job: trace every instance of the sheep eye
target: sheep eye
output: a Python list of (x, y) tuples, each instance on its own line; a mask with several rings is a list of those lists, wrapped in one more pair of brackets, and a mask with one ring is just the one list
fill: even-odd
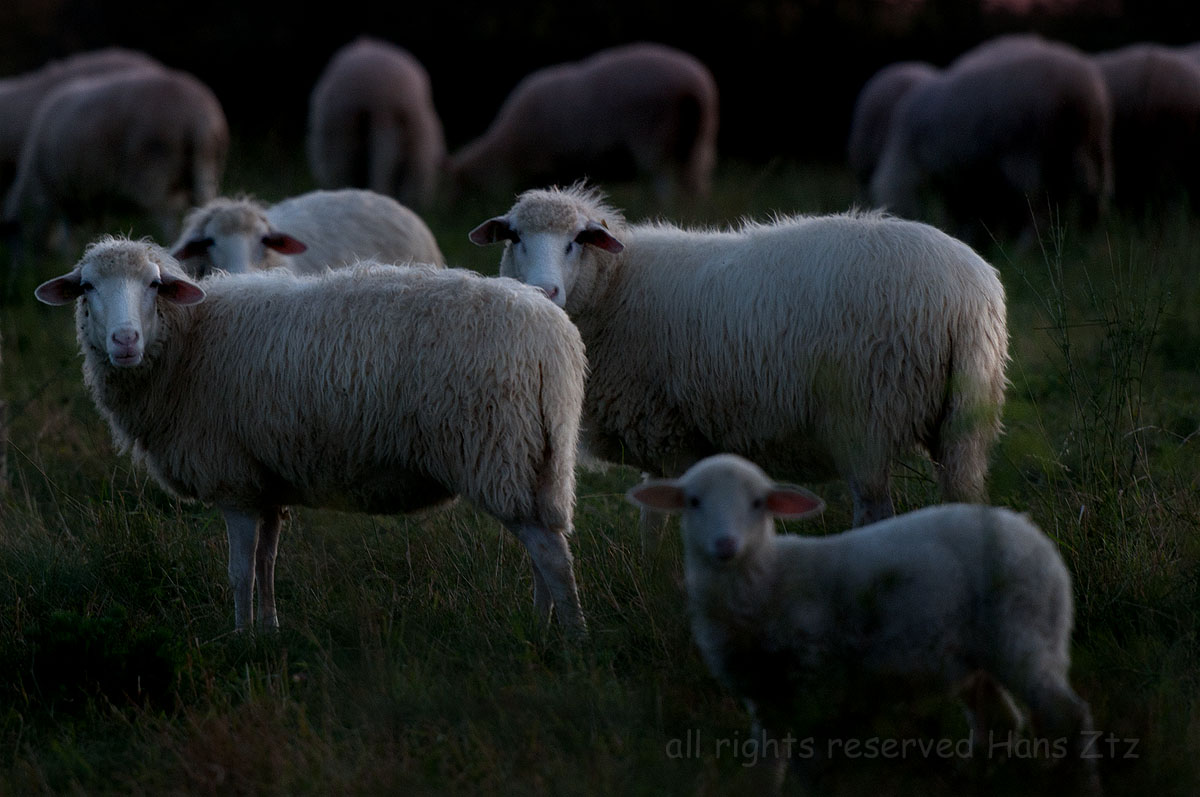
[(574, 246), (574, 241), (568, 241), (565, 248), (565, 253), (569, 255), (572, 251)]
[(85, 292), (89, 292), (95, 289), (94, 288), (93, 284), (87, 281), (82, 281), (80, 284), (80, 289)]
[(692, 508), (698, 508), (701, 504), (699, 497), (695, 496), (688, 497), (688, 505)]
[(752, 504), (752, 509), (759, 510), (763, 508), (765, 504), (764, 499), (760, 498), (753, 499)]
[(162, 282), (159, 280), (153, 280), (149, 285), (150, 289), (157, 290), (162, 287)]

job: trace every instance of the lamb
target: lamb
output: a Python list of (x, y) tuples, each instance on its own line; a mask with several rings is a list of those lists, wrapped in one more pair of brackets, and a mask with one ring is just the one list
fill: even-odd
[(236, 627), (244, 630), (255, 621), (251, 602), (257, 581), (259, 622), (277, 628), (273, 572), (282, 515), (289, 504), (378, 513), (406, 512), (441, 504), (459, 494), (495, 517), (521, 540), (532, 557), (535, 609), (547, 621), (553, 609), (566, 631), (581, 635), (585, 632), (568, 543), (574, 507), (574, 467), (585, 367), (582, 343), (566, 315), (536, 292), (511, 280), (489, 279), (465, 270), (366, 263), (309, 277), (281, 269), (190, 281), (165, 249), (146, 240), (106, 236), (91, 243), (74, 269), (37, 287), (36, 298), (53, 306), (74, 303), (85, 381), (119, 448), (129, 451), (169, 493), (218, 506), (227, 525)]
[(954, 500), (978, 500), (984, 496), (988, 450), (999, 432), (1008, 354), (1005, 295), (996, 271), (969, 247), (930, 226), (875, 212), (777, 218), (769, 224), (746, 221), (740, 228), (685, 230), (666, 223), (628, 224), (597, 190), (581, 185), (526, 191), (506, 214), (484, 222), (469, 234), (477, 245), (506, 241), (499, 272), (540, 288), (572, 317), (588, 347), (589, 375), (584, 407), (586, 447), (598, 459), (628, 464), (657, 475), (675, 476), (705, 456), (722, 451), (736, 452), (797, 478), (841, 473), (853, 493), (855, 526), (893, 515), (889, 470), (894, 459), (921, 445), (933, 458), (944, 497)]
[(902, 61), (888, 64), (874, 74), (861, 88), (853, 109), (847, 148), (848, 163), (861, 189), (866, 190), (886, 144), (889, 127), (897, 104), (909, 90), (937, 74), (939, 69), (925, 61)]
[(1149, 203), (1160, 207), (1184, 194), (1200, 195), (1200, 159), (1195, 150), (1195, 143), (1200, 134), (1200, 65), (1175, 49), (1164, 45), (1140, 43), (1097, 54), (1095, 58), (1109, 90), (1113, 112), (1114, 201), (1127, 209), (1145, 209)]
[(56, 87), (75, 78), (99, 75), (131, 68), (154, 68), (162, 66), (158, 60), (140, 51), (115, 46), (77, 53), (62, 59), (50, 61), (37, 69), (0, 80), (0, 198), (8, 191), (15, 176), (22, 146), (31, 121), (40, 102)]
[(317, 273), (327, 268), (342, 268), (361, 259), (395, 263), (410, 261), (444, 266), (445, 260), (431, 230), (417, 214), (390, 197), (365, 189), (344, 189), (333, 191), (318, 190), (294, 197), (268, 207), (248, 197), (220, 197), (190, 212), (172, 252), (192, 277), (202, 278), (217, 268), (232, 273), (283, 267), (301, 274)]
[(868, 189), (873, 204), (912, 219), (927, 211), (931, 218), (942, 219), (924, 200), (940, 201), (945, 215), (941, 225), (968, 242), (1008, 237), (1027, 242), (1061, 210), (1063, 219), (1088, 224), (1099, 218), (1106, 209), (1113, 187), (1111, 159), (1111, 107), (1101, 72), (1092, 59), (1072, 46), (1033, 35), (1009, 35), (993, 39), (959, 57), (939, 74), (910, 89), (895, 109), (889, 140)]
[(334, 54), (315, 85), (309, 103), (307, 150), (310, 168), (319, 186), (324, 188), (367, 187), (379, 193), (395, 197), (410, 207), (427, 207), (435, 195), (446, 149), (442, 124), (433, 103), (429, 77), (423, 65), (406, 50), (388, 42), (363, 36), (342, 47)]
[(581, 61), (546, 67), (525, 77), (508, 96), (487, 132), (452, 155), (446, 169), (455, 191), (473, 189), (501, 193), (543, 183), (568, 183), (581, 177), (621, 179), (636, 173), (653, 177), (657, 194), (664, 199), (678, 188), (693, 196), (708, 195), (715, 163), (718, 120), (718, 90), (712, 74), (704, 64), (690, 54), (656, 43), (637, 43), (601, 51)]
[(129, 69), (100, 76), (72, 80), (53, 91), (39, 106), (23, 148), (15, 182), (4, 204), (4, 221), (11, 225), (28, 222), (22, 237), (36, 245), (44, 244), (52, 216), (64, 222), (93, 220), (126, 204), (150, 216), (162, 232), (171, 235), (178, 231), (180, 218), (190, 206), (203, 204), (217, 196), (229, 145), (229, 128), (220, 103), (209, 87), (187, 72), (164, 69)]
[(1027, 705), (1035, 733), (1042, 735), (1084, 785), (1096, 792), (1099, 787), (1093, 761), (1082, 754), (1093, 739), (1090, 709), (1068, 683), (1073, 612), (1071, 577), (1055, 546), (1027, 517), (1004, 508), (964, 504), (936, 505), (843, 533), (819, 537), (775, 534), (774, 518), (805, 518), (823, 510), (822, 500), (803, 488), (774, 484), (758, 466), (738, 456), (722, 453), (699, 462), (677, 480), (647, 482), (628, 491), (630, 501), (660, 511), (682, 513), (685, 582), (694, 638), (712, 675), (747, 704), (766, 749), (786, 761), (786, 737), (829, 742), (821, 752), (836, 754), (836, 736), (824, 736), (843, 716), (875, 712), (881, 704), (923, 694), (959, 694), (967, 700), (977, 743), (986, 744), (989, 729), (982, 727), (986, 698), (999, 698), (1013, 709), (1012, 694)]

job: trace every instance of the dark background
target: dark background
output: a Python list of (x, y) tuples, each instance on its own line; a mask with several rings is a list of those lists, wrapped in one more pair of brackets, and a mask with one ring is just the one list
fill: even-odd
[(856, 92), (875, 69), (893, 60), (917, 58), (941, 65), (990, 35), (1029, 29), (1096, 51), (1143, 39), (1178, 45), (1200, 39), (1200, 14), (1193, 0), (1035, 0), (1019, 12), (1008, 5), (1020, 0), (777, 0), (658, 2), (651, 0), (575, 0), (568, 2), (513, 0), (485, 4), (439, 0), (399, 3), (340, 0), (302, 4), (217, 0), (188, 4), (131, 0), (0, 0), (0, 75), (16, 73), (71, 52), (113, 44), (142, 49), (170, 65), (193, 72), (215, 90), (225, 106), (235, 136), (270, 134), (287, 143), (301, 141), (310, 89), (333, 51), (360, 33), (369, 33), (407, 48), (430, 70), (435, 100), (451, 150), (482, 133), (515, 81), (536, 68), (584, 56), (603, 47), (635, 40), (657, 40), (693, 52), (710, 66), (721, 88), (721, 156), (759, 162), (782, 158), (806, 161), (842, 160), (848, 122)]

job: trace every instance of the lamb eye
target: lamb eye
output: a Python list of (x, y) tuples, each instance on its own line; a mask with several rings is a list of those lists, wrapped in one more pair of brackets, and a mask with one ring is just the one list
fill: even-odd
[(752, 501), (752, 509), (759, 510), (763, 508), (765, 504), (764, 500), (761, 498), (757, 498)]
[(152, 289), (157, 290), (162, 287), (162, 282), (159, 280), (154, 280), (148, 285)]
[(94, 288), (93, 284), (86, 281), (81, 281), (80, 286), (81, 290), (85, 292), (91, 292)]
[(701, 502), (698, 496), (692, 496), (688, 498), (688, 505), (693, 508), (698, 508)]
[(566, 254), (570, 254), (574, 247), (574, 242), (570, 241), (566, 243), (565, 252)]

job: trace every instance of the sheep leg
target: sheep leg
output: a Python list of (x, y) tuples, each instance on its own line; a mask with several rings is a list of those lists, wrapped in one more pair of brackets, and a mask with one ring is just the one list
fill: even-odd
[(1102, 792), (1092, 746), (1094, 742), (1093, 723), (1089, 705), (1071, 689), (1064, 676), (1051, 675), (1034, 683), (1027, 698), (1035, 734), (1052, 740), (1065, 739), (1067, 743), (1067, 755), (1056, 763), (1056, 780), (1074, 793), (1098, 795)]
[(565, 534), (540, 525), (515, 523), (507, 526), (523, 543), (530, 555), (534, 569), (534, 598), (539, 617), (548, 621), (551, 607), (557, 610), (559, 620), (572, 635), (581, 636), (586, 635), (586, 624), (583, 616), (572, 566), (572, 558)]
[(274, 594), (274, 572), (279, 536), (285, 514), (283, 507), (270, 507), (262, 512), (255, 558), (258, 593), (259, 621), (264, 628), (275, 629), (279, 627)]
[(226, 522), (229, 551), (228, 576), (234, 594), (235, 612), (235, 629), (240, 631), (251, 627), (254, 619), (253, 599), (254, 595), (256, 555), (259, 538), (259, 516), (232, 509), (224, 509), (223, 514)]
[(890, 473), (885, 467), (881, 473), (876, 473), (869, 481), (858, 477), (850, 477), (848, 481), (853, 499), (853, 525), (857, 527), (869, 524), (892, 517), (895, 513), (889, 490)]

